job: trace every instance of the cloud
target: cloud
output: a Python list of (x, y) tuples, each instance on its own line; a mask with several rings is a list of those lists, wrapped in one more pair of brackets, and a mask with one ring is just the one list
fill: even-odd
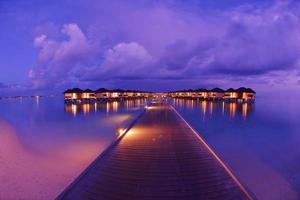
[(254, 8), (246, 11), (239, 9), (229, 13), (230, 21), (225, 35), (217, 42), (215, 46), (208, 51), (208, 56), (212, 56), (214, 58), (212, 62), (200, 67), (204, 70), (209, 70), (213, 72), (217, 72), (231, 74), (261, 74), (275, 70), (288, 70), (294, 68), (299, 58), (300, 44), (300, 26), (298, 17), (293, 13), (285, 11), (284, 7), (279, 7), (277, 5), (266, 9)]
[(48, 39), (46, 33), (39, 36), (34, 39), (34, 47), (39, 49), (38, 59), (36, 64), (29, 72), (29, 76), (32, 82), (34, 88), (39, 88), (48, 87), (54, 82), (60, 83), (66, 79), (72, 78), (72, 71), (76, 69), (76, 67), (88, 63), (90, 59), (93, 59), (94, 53), (94, 48), (91, 43), (77, 24), (65, 24), (61, 30), (61, 34), (65, 35), (66, 39), (60, 41)]
[(145, 48), (141, 45), (135, 42), (130, 42), (128, 43), (122, 42), (109, 49), (105, 52), (102, 64), (99, 66), (94, 67), (88, 70), (82, 78), (86, 80), (107, 79), (116, 79), (114, 78), (123, 79), (134, 79), (148, 75), (150, 68), (154, 62), (153, 58)]
[(294, 1), (276, 1), (272, 4), (244, 4), (237, 7), (220, 10), (213, 13), (196, 6), (192, 3), (188, 6), (178, 6), (175, 1), (160, 1), (152, 4), (147, 1), (136, 3), (128, 1), (117, 4), (113, 2), (101, 1), (101, 7), (99, 2), (90, 0), (93, 6), (89, 6), (85, 14), (86, 19), (82, 19), (83, 29), (76, 24), (65, 24), (59, 33), (53, 22), (37, 29), (38, 35), (34, 40), (34, 47), (39, 50), (37, 63), (29, 73), (34, 88), (53, 87), (73, 82), (87, 83), (94, 82), (128, 82), (134, 80), (157, 80), (170, 82), (183, 81), (196, 84), (200, 79), (203, 84), (214, 85), (213, 80), (217, 83), (230, 85), (247, 80), (252, 85), (257, 79), (257, 84), (274, 83), (291, 71), (299, 72), (300, 40), (300, 24), (298, 12), (300, 7)]
[[(215, 26), (215, 30), (224, 33), (218, 36), (206, 37), (200, 37), (197, 42), (197, 45), (192, 45), (185, 41), (177, 42), (176, 40), (173, 44), (166, 47), (166, 56), (163, 58), (168, 68), (178, 69), (185, 74), (196, 76), (211, 74), (217, 74), (246, 76), (264, 74), (273, 71), (292, 70), (296, 68), (299, 60), (300, 44), (300, 25), (298, 16), (291, 12), (286, 10), (286, 4), (276, 4), (271, 7), (265, 8), (257, 8), (253, 6), (242, 7), (222, 13), (222, 19), (217, 19), (225, 24), (220, 28)], [(173, 48), (178, 50), (172, 52), (169, 50)]]
[(105, 55), (105, 58), (102, 66), (102, 70), (109, 73), (115, 73), (121, 75), (126, 75), (139, 72), (142, 73), (146, 66), (152, 63), (153, 62), (153, 58), (152, 57), (144, 47), (139, 44), (135, 42), (125, 43), (123, 42), (118, 44), (111, 49), (108, 49)]

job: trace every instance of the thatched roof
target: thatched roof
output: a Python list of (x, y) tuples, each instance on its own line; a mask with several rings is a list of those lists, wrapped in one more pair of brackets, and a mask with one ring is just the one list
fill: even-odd
[(208, 90), (203, 88), (198, 88), (200, 89), (196, 89), (195, 92), (208, 92)]
[(254, 93), (255, 95), (256, 92), (250, 88), (241, 87), (239, 88), (235, 91), (241, 93), (245, 92), (250, 93)]
[(224, 90), (220, 88), (214, 88), (208, 91), (210, 91), (210, 92), (223, 93), (224, 93)]
[(89, 93), (93, 93), (95, 91), (88, 89), (84, 90), (83, 92)]
[(72, 89), (66, 89), (68, 90), (64, 91), (64, 94), (68, 93), (72, 93)]
[(225, 91), (227, 92), (236, 92), (236, 90), (232, 88), (230, 88)]
[(64, 94), (67, 93), (81, 93), (84, 91), (79, 88), (72, 88), (74, 89), (69, 89), (64, 92)]
[(110, 92), (115, 92), (124, 93), (125, 91), (126, 90), (118, 89), (112, 89), (114, 90), (110, 90)]
[(100, 88), (96, 90), (95, 93), (100, 93), (109, 92), (109, 90), (105, 88)]

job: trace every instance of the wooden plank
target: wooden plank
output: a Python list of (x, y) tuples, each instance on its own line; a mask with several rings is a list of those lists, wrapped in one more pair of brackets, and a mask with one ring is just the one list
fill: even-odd
[(94, 162), (92, 166), (87, 169), (85, 173), (61, 194), (57, 199), (223, 199), (253, 199), (224, 164), (208, 146), (203, 140), (169, 104), (165, 103), (158, 103), (150, 106), (142, 116), (138, 119), (134, 125), (121, 139)]

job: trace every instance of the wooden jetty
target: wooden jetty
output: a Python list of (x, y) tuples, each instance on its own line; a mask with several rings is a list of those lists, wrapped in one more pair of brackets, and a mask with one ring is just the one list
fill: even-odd
[(59, 195), (56, 199), (157, 199), (220, 199), (224, 200), (229, 199), (253, 199), (225, 165), (208, 146), (203, 140), (173, 108), (170, 104), (160, 102), (149, 106), (143, 114), (139, 117), (131, 128), (117, 141), (112, 145), (93, 162), (76, 180)]

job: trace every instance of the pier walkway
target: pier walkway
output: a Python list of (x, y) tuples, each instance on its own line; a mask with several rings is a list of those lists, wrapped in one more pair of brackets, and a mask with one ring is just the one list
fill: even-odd
[(112, 146), (92, 163), (85, 171), (56, 199), (150, 199), (220, 199), (224, 200), (229, 199), (251, 199), (251, 197), (243, 187), (222, 162), (200, 137), (168, 103), (158, 103), (150, 106), (140, 117), (133, 126), (116, 144)]

